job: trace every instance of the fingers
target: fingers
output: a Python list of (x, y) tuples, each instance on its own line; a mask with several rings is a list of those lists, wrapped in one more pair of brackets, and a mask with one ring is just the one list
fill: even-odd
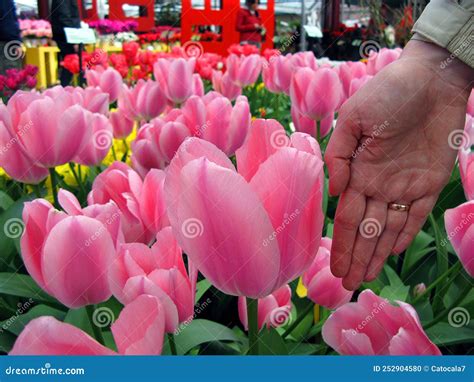
[(437, 200), (437, 196), (429, 196), (414, 201), (411, 205), (408, 214), (408, 218), (402, 230), (398, 236), (393, 249), (394, 253), (398, 254), (407, 248), (414, 238), (422, 228), (428, 215), (433, 208)]
[(382, 269), (386, 260), (389, 256), (400, 232), (403, 228), (407, 219), (408, 214), (405, 212), (395, 211), (387, 208), (387, 216), (384, 230), (378, 241), (372, 258), (366, 272), (365, 279), (367, 281), (371, 281), (377, 278), (378, 275)]
[(366, 275), (368, 265), (370, 263), (380, 235), (381, 235), (384, 229), (387, 216), (387, 203), (382, 201), (377, 201), (373, 199), (368, 199), (364, 218), (359, 226), (351, 259), (351, 263), (349, 271), (343, 279), (343, 286), (349, 290), (354, 290), (358, 288)]
[(336, 212), (333, 235), (333, 241), (331, 249), (331, 271), (337, 277), (343, 277), (348, 273), (351, 263), (351, 256), (353, 249), (359, 226), (364, 216), (366, 205), (366, 201), (365, 196), (351, 189), (347, 189), (340, 197)]
[(340, 112), (336, 128), (335, 128), (327, 147), (325, 154), (325, 162), (327, 166), (329, 174), (329, 193), (334, 196), (338, 195), (346, 189), (350, 179), (350, 164), (351, 158), (358, 146), (360, 135), (357, 123), (351, 120), (350, 115), (343, 108)]

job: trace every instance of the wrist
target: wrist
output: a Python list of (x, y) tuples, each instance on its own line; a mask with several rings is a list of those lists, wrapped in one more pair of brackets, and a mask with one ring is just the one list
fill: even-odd
[(411, 40), (404, 49), (401, 59), (405, 59), (409, 60), (414, 59), (421, 61), (430, 69), (437, 73), (443, 80), (457, 87), (465, 90), (470, 93), (472, 87), (474, 82), (474, 69), (458, 59), (455, 54), (450, 53), (449, 51), (430, 42), (415, 40)]

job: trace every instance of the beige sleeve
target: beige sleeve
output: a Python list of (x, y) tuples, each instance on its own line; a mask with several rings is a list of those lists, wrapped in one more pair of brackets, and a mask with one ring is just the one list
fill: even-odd
[(470, 66), (474, 68), (474, 0), (431, 0), (420, 17), (415, 24), (412, 30), (415, 34), (412, 39), (423, 40), (427, 40), (447, 49), (453, 55)]

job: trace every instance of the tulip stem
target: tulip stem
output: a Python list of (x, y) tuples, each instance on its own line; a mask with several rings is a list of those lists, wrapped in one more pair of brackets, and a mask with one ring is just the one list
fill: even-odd
[(172, 333), (168, 333), (167, 336), (170, 348), (171, 354), (173, 355), (177, 355), (177, 351), (176, 346), (174, 335)]
[(59, 209), (59, 206), (57, 192), (58, 192), (57, 187), (57, 174), (54, 167), (49, 169), (51, 181), (53, 198), (54, 202), (54, 206)]
[(101, 328), (96, 325), (94, 321), (95, 321), (94, 316), (95, 306), (93, 305), (87, 305), (85, 308), (90, 321), (91, 326), (93, 331), (94, 337), (98, 342), (105, 346), (105, 342), (102, 333)]
[[(70, 161), (69, 166), (78, 185), (83, 195), (86, 195), (86, 192), (82, 183), (82, 180), (80, 176), (76, 171), (74, 165), (75, 167), (74, 163), (71, 163)], [(78, 165), (79, 170), (80, 169), (80, 165)]]
[(288, 327), (282, 335), (282, 338), (285, 339), (303, 320), (307, 315), (309, 313), (313, 310), (314, 304), (310, 303), (305, 307), (305, 308), (298, 316), (296, 320)]
[(249, 347), (248, 354), (251, 355), (258, 355), (258, 299), (247, 298), (246, 297), (247, 305), (248, 330)]

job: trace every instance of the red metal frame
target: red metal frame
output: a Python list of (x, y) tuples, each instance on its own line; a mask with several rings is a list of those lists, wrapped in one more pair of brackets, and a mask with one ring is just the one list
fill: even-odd
[(87, 10), (85, 9), (83, 4), (83, 0), (77, 0), (78, 2), (78, 7), (81, 19), (82, 20), (86, 22), (89, 21), (97, 20), (98, 19), (97, 6), (97, 2), (96, 0), (92, 0), (92, 8)]
[[(221, 41), (201, 41), (204, 51), (217, 53), (223, 55), (227, 55), (227, 50), (230, 45), (239, 43), (239, 33), (236, 29), (236, 22), (237, 14), (240, 8), (240, 0), (221, 0), (221, 9), (211, 9), (211, 0), (205, 0), (204, 9), (192, 8), (192, 0), (182, 0), (181, 29), (181, 41), (184, 43), (191, 40), (193, 33), (192, 26), (201, 25), (205, 26), (210, 25), (220, 26), (221, 30)], [(259, 10), (264, 25), (266, 29), (266, 40), (262, 45), (262, 49), (273, 48), (274, 24), (274, 0), (268, 0), (267, 8)]]

